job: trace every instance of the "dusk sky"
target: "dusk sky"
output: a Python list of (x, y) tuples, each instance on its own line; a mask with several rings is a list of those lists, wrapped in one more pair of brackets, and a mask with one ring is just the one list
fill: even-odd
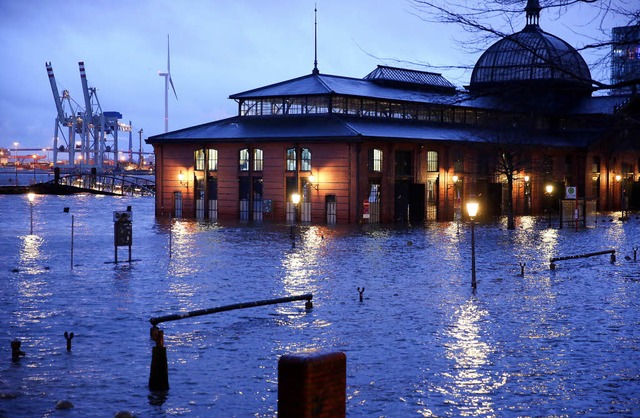
[[(122, 123), (131, 121), (135, 132), (144, 129), (143, 138), (164, 132), (164, 79), (157, 73), (166, 70), (167, 34), (171, 40), (171, 71), (178, 98), (169, 96), (169, 129), (174, 130), (236, 115), (237, 105), (228, 95), (309, 74), (314, 62), (314, 5), (318, 10), (318, 67), (321, 73), (361, 78), (381, 64), (439, 72), (460, 88), (468, 83), (470, 72), (444, 66), (472, 66), (480, 55), (464, 52), (457, 41), (470, 35), (455, 27), (426, 22), (417, 16), (411, 2), (403, 0), (292, 0), (257, 1), (239, 0), (181, 1), (123, 1), (96, 2), (71, 0), (64, 2), (39, 0), (19, 1), (2, 0), (0, 4), (0, 147), (12, 148), (15, 141), (22, 147), (52, 147), (56, 110), (44, 62), (51, 62), (60, 91), (67, 89), (74, 100), (84, 107), (78, 62), (85, 61), (89, 87), (95, 87), (103, 111), (119, 111), (123, 116)], [(583, 36), (594, 24), (585, 5), (560, 19), (551, 12), (541, 11), (541, 28), (578, 47), (593, 41)], [(592, 69), (592, 77), (608, 81), (609, 72)], [(524, 11), (520, 22), (513, 30), (518, 32), (524, 25)], [(599, 57), (582, 55), (590, 65)], [(627, 22), (605, 22), (610, 28)]]

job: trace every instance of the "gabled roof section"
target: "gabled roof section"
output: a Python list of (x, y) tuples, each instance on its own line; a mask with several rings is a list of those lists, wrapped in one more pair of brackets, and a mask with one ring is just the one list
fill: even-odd
[(323, 81), (323, 77), (336, 77), (334, 76), (322, 76), (318, 74), (312, 74), (300, 77), (242, 92), (230, 96), (230, 99), (242, 99), (268, 97), (290, 96), (303, 95), (324, 95), (333, 92)]
[[(304, 76), (232, 95), (231, 99), (239, 100), (318, 95), (327, 95), (331, 94), (387, 100), (410, 101), (428, 103), (450, 103), (452, 94), (443, 94), (443, 90), (419, 88), (416, 83), (381, 83), (373, 80), (323, 74), (311, 74)], [(455, 92), (455, 87), (448, 92)]]
[(407, 69), (379, 65), (376, 69), (363, 78), (381, 84), (386, 84), (394, 86), (415, 88), (429, 90), (433, 90), (454, 93), (457, 88), (440, 74), (436, 73)]

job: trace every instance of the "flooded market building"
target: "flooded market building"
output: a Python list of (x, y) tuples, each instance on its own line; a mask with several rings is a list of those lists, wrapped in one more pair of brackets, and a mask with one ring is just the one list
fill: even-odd
[(471, 196), (480, 201), (481, 216), (537, 214), (556, 209), (568, 186), (602, 211), (640, 206), (638, 128), (627, 122), (629, 115), (638, 115), (639, 105), (636, 94), (595, 96), (589, 68), (578, 52), (565, 41), (540, 29), (538, 1), (530, 0), (525, 10), (527, 22), (523, 30), (496, 42), (481, 55), (473, 70), (469, 85), (462, 91), (439, 74), (380, 65), (362, 79), (324, 74), (315, 65), (311, 74), (229, 96), (239, 104), (237, 116), (149, 137), (156, 157), (156, 214), (211, 219), (298, 221), (315, 223), (408, 222), (414, 223), (456, 219)]

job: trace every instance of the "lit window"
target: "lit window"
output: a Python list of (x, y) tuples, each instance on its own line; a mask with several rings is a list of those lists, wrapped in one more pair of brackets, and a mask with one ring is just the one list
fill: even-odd
[(295, 148), (291, 148), (286, 150), (286, 170), (289, 171), (295, 171), (297, 168), (297, 163), (296, 152)]
[(301, 152), (301, 171), (311, 171), (311, 153), (309, 149), (305, 148), (303, 148)]
[(202, 149), (194, 151), (194, 156), (195, 164), (194, 162), (195, 170), (199, 171), (204, 170), (205, 166), (205, 151)]
[(427, 154), (427, 171), (430, 172), (438, 172), (439, 168), (438, 159), (438, 152), (434, 151), (428, 151)]
[(253, 156), (254, 154), (253, 167), (254, 171), (262, 171), (263, 169), (263, 150), (259, 149), (254, 149)]
[(378, 149), (369, 149), (369, 162), (368, 160), (369, 167), (369, 171), (376, 172), (382, 172), (382, 164), (383, 154), (382, 150)]
[(239, 157), (239, 167), (240, 171), (249, 171), (249, 151), (246, 147), (245, 149), (240, 150)]
[(209, 149), (208, 152), (208, 170), (211, 171), (217, 171), (218, 167), (218, 151), (215, 149)]

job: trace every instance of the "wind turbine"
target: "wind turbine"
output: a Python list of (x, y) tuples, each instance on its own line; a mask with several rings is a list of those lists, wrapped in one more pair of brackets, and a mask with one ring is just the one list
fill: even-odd
[(172, 81), (170, 70), (170, 54), (169, 39), (169, 35), (167, 35), (167, 71), (164, 73), (159, 71), (159, 76), (165, 77), (165, 115), (164, 119), (165, 123), (165, 133), (168, 132), (168, 98), (169, 84), (170, 84), (176, 98), (178, 100), (176, 91)]

